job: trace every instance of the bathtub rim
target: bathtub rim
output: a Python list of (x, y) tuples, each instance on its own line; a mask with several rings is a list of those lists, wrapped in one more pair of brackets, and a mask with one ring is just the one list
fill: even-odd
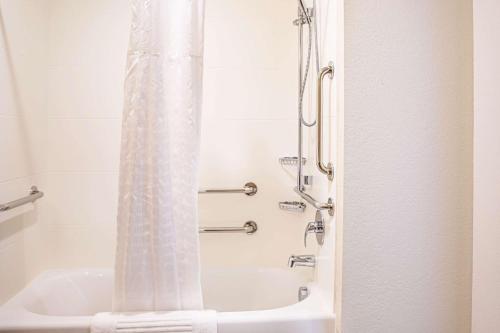
[[(89, 272), (108, 272), (113, 270), (108, 268), (76, 268), (74, 269), (51, 269), (43, 271), (38, 275), (20, 291), (0, 307), (0, 332), (9, 331), (43, 332), (48, 329), (54, 332), (87, 332), (93, 316), (84, 315), (80, 316), (69, 316), (45, 315), (29, 311), (24, 304), (24, 299), (30, 288), (36, 282), (62, 273)], [(225, 311), (217, 312), (218, 325), (269, 322), (289, 320), (293, 321), (312, 320), (336, 320), (332, 309), (324, 299), (316, 282), (308, 282), (307, 286), (310, 292), (308, 297), (300, 302), (272, 309), (240, 311)]]

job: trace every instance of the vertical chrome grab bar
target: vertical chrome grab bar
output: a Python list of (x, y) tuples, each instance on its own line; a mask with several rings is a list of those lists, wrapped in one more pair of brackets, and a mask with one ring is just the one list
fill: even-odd
[(323, 162), (323, 84), (324, 78), (328, 75), (330, 75), (329, 79), (333, 79), (334, 74), (334, 70), (333, 63), (330, 63), (328, 66), (321, 69), (318, 75), (317, 88), (317, 152), (317, 156), (316, 163), (319, 170), (328, 177), (329, 180), (333, 180), (334, 175), (333, 172), (333, 167), (330, 161), (326, 166)]

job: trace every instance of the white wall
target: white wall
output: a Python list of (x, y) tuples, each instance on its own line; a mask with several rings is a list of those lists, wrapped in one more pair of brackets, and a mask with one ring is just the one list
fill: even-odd
[[(200, 197), (200, 223), (207, 226), (241, 226), (246, 220), (255, 220), (259, 226), (258, 233), (250, 237), (246, 235), (201, 235), (202, 257), (204, 266), (286, 267), (289, 255), (314, 253), (318, 250), (312, 236), (307, 249), (302, 248), (305, 223), (313, 220), (315, 211), (309, 207), (305, 214), (286, 212), (278, 209), (278, 201), (299, 200), (292, 190), (295, 184), (295, 168), (279, 166), (278, 157), (297, 155), (297, 30), (291, 23), (298, 13), (296, 0), (274, 0), (271, 7), (268, 0), (208, 0), (206, 4), (206, 27), (203, 122), (202, 127), (201, 188), (240, 187), (247, 181), (254, 181), (260, 189), (255, 197), (239, 195), (206, 195)], [(45, 197), (38, 204), (39, 225), (43, 232), (37, 233), (44, 242), (42, 268), (58, 268), (112, 266), (114, 261), (119, 149), (124, 77), (130, 13), (128, 0), (49, 0), (37, 3), (44, 10), (45, 22), (38, 43), (44, 47), (43, 63), (36, 64), (45, 76), (38, 82), (43, 88), (43, 112), (37, 123), (43, 125), (43, 172)], [(330, 220), (329, 238), (320, 258), (319, 278), (331, 296), (334, 228)], [(306, 137), (312, 141), (305, 149), (309, 162), (306, 170), (315, 176), (316, 193), (323, 199), (334, 189), (314, 168), (314, 131), (306, 131)], [(332, 58), (334, 50), (325, 33), (321, 38), (325, 43), (322, 52), (325, 58)], [(9, 19), (21, 25), (31, 17), (20, 18), (25, 8)], [(327, 110), (326, 125), (332, 127), (334, 119), (330, 106)], [(316, 109), (309, 95), (306, 100), (308, 116)], [(332, 31), (334, 23), (323, 21), (322, 31)], [(321, 0), (325, 13), (332, 9), (331, 1)], [(313, 270), (298, 267), (299, 272), (312, 277)], [(332, 157), (334, 144), (326, 142)], [(2, 0), (12, 6), (17, 0)], [(26, 283), (20, 279), (14, 290)]]
[(125, 0), (95, 1), (67, 0), (49, 0), (50, 17), (48, 50), (48, 150), (47, 157), (48, 181), (44, 201), (47, 205), (44, 217), (51, 240), (51, 267), (76, 267), (111, 266), (114, 259), (116, 215), (123, 83), (129, 27), (129, 2)]
[[(260, 231), (251, 237), (244, 235), (201, 235), (203, 265), (218, 266), (263, 266), (286, 267), (289, 254), (303, 252), (302, 239), (305, 222), (313, 218), (315, 212), (309, 208), (306, 214), (296, 214), (278, 210), (278, 200), (297, 200), (292, 190), (295, 181), (293, 168), (285, 169), (278, 164), (279, 156), (293, 156), (296, 152), (296, 29), (291, 22), (296, 15), (296, 2), (289, 0), (273, 1), (272, 7), (267, 0), (246, 1), (211, 0), (206, 2), (206, 29), (203, 120), (202, 129), (201, 187), (241, 187), (247, 180), (256, 182), (260, 190), (254, 198), (241, 195), (206, 195), (200, 197), (200, 223), (209, 226), (228, 226), (241, 225), (248, 220), (256, 220)], [(123, 81), (129, 26), (129, 0), (50, 0), (48, 95), (48, 181), (44, 220), (51, 238), (51, 267), (111, 266), (114, 259), (116, 206)], [(312, 245), (308, 252), (316, 250)]]
[[(31, 186), (36, 184), (43, 190), (44, 182), (43, 175), (45, 168), (46, 100), (47, 25), (48, 15), (46, 1), (30, 0), (9, 1), (1, 0), (0, 5), (0, 203), (17, 199), (27, 195)], [(45, 259), (42, 247), (44, 243), (44, 234), (40, 226), (38, 209), (25, 213), (26, 206), (4, 213), (0, 213), (0, 305), (11, 296), (44, 267)]]
[[(334, 62), (335, 74), (333, 80), (324, 79), (324, 101), (323, 105), (324, 119), (324, 136), (323, 141), (325, 162), (330, 161), (334, 166), (334, 181), (329, 181), (326, 176), (320, 173), (315, 165), (316, 155), (317, 136), (316, 127), (305, 131), (308, 145), (307, 156), (312, 163), (308, 170), (314, 175), (314, 185), (310, 190), (316, 199), (326, 202), (327, 198), (332, 198), (338, 209), (338, 200), (336, 188), (339, 174), (338, 151), (339, 134), (338, 129), (338, 106), (339, 68), (337, 41), (338, 22), (337, 18), (339, 1), (329, 0), (316, 1), (318, 8), (318, 23), (321, 67), (327, 66), (330, 62)], [(317, 248), (317, 261), (316, 278), (325, 298), (328, 302), (326, 306), (333, 311), (334, 291), (335, 253), (336, 221), (338, 214), (337, 209), (333, 218), (325, 212), (323, 214), (326, 224), (324, 245)], [(307, 96), (307, 109), (313, 113), (308, 119), (315, 119), (317, 109), (316, 102), (317, 84), (312, 84)], [(317, 79), (317, 74), (311, 73), (314, 83)], [(316, 243), (312, 234), (308, 242)]]
[(500, 253), (500, 206), (498, 201), (500, 197), (500, 106), (498, 94), (498, 78), (500, 74), (500, 35), (500, 2), (492, 0), (474, 0), (474, 7), (474, 110), (475, 114), (474, 137), (474, 247), (472, 332), (477, 333), (497, 332), (500, 328), (500, 267), (499, 263)]
[(345, 4), (345, 44), (344, 175), (342, 305), (342, 332), (350, 333), (365, 332), (470, 332), (472, 195), (472, 3), (468, 0), (417, 1), (379, 0), (347, 0)]
[(297, 148), (297, 109), (296, 104), (297, 78), (297, 32), (291, 21), (296, 17), (296, 2), (288, 0), (274, 0), (271, 6), (267, 0), (246, 1), (210, 0), (206, 2), (204, 96), (201, 155), (201, 187), (240, 187), (247, 181), (254, 181), (259, 187), (258, 195), (250, 198), (239, 195), (205, 195), (200, 197), (200, 223), (211, 226), (226, 226), (243, 224), (246, 220), (254, 219), (259, 225), (259, 232), (251, 237), (243, 235), (201, 235), (202, 257), (204, 265), (263, 266), (285, 267), (290, 253), (303, 253), (302, 239), (306, 220), (313, 218), (314, 213), (310, 208), (305, 215), (278, 210), (278, 202), (298, 199), (292, 191), (295, 181), (293, 168), (283, 168), (277, 163), (280, 156), (295, 156)]

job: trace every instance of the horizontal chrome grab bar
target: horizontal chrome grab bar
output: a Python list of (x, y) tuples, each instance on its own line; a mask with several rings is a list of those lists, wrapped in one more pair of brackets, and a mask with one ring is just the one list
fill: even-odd
[(245, 233), (249, 235), (254, 234), (258, 229), (256, 222), (252, 221), (248, 221), (242, 226), (244, 227), (200, 227), (199, 230), (200, 233)]
[(220, 193), (224, 194), (235, 193), (240, 193), (245, 194), (249, 196), (252, 196), (256, 194), (258, 189), (256, 184), (252, 182), (249, 182), (245, 184), (243, 188), (237, 189), (211, 189), (199, 190), (198, 193), (201, 194), (211, 194)]
[(33, 202), (40, 198), (44, 196), (44, 193), (38, 190), (36, 186), (32, 186), (29, 195), (19, 199), (5, 203), (6, 204), (0, 204), (0, 212), (7, 211), (14, 208), (21, 206), (25, 204)]
[(318, 201), (308, 194), (297, 189), (299, 188), (295, 187), (294, 190), (298, 195), (309, 203), (315, 208), (319, 210), (327, 210), (330, 216), (333, 216), (334, 214), (335, 207), (333, 202), (331, 198), (330, 197), (326, 203), (324, 203), (318, 202)]

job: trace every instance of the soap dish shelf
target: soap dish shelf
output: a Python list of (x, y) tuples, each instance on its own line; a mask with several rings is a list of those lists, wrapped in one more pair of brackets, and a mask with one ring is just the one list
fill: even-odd
[(284, 202), (279, 202), (279, 208), (282, 210), (296, 212), (304, 212), (306, 208), (306, 204), (302, 202), (296, 201), (282, 201)]
[[(298, 157), (282, 157), (280, 158), (279, 159), (279, 163), (283, 166), (296, 166), (298, 163)], [(305, 165), (307, 161), (307, 159), (303, 157), (302, 160), (302, 165)]]

